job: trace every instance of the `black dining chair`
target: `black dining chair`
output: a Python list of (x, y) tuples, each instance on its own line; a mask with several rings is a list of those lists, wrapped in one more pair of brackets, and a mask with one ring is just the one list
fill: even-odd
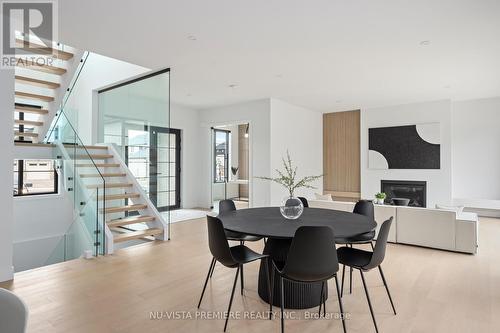
[[(231, 295), (224, 327), (224, 333), (226, 330), (227, 326), (239, 273), (242, 269), (243, 265), (254, 261), (263, 259), (266, 266), (266, 272), (268, 272), (268, 255), (256, 253), (244, 245), (229, 246), (224, 230), (222, 222), (217, 217), (207, 216), (208, 238), (210, 251), (213, 256), (198, 305), (198, 309), (201, 304), (212, 269), (216, 262), (219, 262), (226, 267), (231, 268), (236, 268), (236, 273), (232, 289)], [(267, 274), (268, 291), (270, 292), (270, 285), (269, 274)], [(270, 293), (268, 298), (271, 298)]]
[[(225, 231), (227, 240), (232, 241), (239, 241), (242, 246), (247, 241), (251, 242), (260, 241), (263, 237), (248, 235), (242, 233), (226, 230)], [(228, 212), (235, 211), (236, 207), (234, 201), (229, 199), (219, 201), (219, 214), (227, 213)], [(243, 294), (244, 284), (244, 275), (243, 268), (242, 266), (240, 271), (241, 277), (241, 294)], [(210, 278), (212, 277), (215, 267), (215, 263), (210, 274)]]
[(344, 265), (342, 273), (342, 289), (344, 280), (345, 266), (347, 266), (359, 270), (363, 284), (370, 311), (376, 331), (378, 333), (378, 328), (376, 322), (364, 275), (364, 272), (367, 272), (375, 268), (378, 268), (384, 285), (386, 290), (394, 313), (396, 316), (396, 310), (384, 275), (382, 270), (381, 265), (385, 257), (386, 248), (389, 231), (392, 223), (393, 217), (382, 223), (375, 245), (373, 252), (345, 246), (338, 249), (338, 259), (340, 263)]
[(302, 203), (304, 208), (309, 208), (308, 200), (304, 197), (298, 197), (298, 198)]
[[(351, 247), (354, 245), (366, 244), (370, 244), (373, 250), (373, 244), (372, 242), (375, 237), (375, 230), (358, 235), (346, 238), (336, 240), (337, 244), (345, 244)], [(372, 202), (367, 200), (361, 200), (356, 203), (352, 213), (363, 215), (367, 217), (372, 221), (375, 221), (374, 216), (374, 206)], [(352, 293), (352, 280), (353, 270), (351, 267), (350, 271), (349, 286), (349, 292)], [(343, 295), (343, 284), (341, 290), (341, 295)]]
[[(238, 241), (242, 243), (242, 244), (246, 241), (258, 241), (262, 239), (262, 237), (243, 234), (243, 233), (234, 232), (234, 231), (225, 230), (226, 236), (228, 240), (233, 241)], [(234, 201), (229, 199), (225, 199), (227, 200), (223, 200), (219, 201), (219, 214), (222, 214), (236, 210), (236, 207)]]
[(334, 278), (336, 286), (344, 333), (346, 329), (343, 313), (343, 308), (337, 276), (339, 267), (333, 232), (331, 228), (319, 226), (304, 226), (297, 229), (293, 239), (285, 262), (277, 262), (273, 261), (273, 268), (271, 272), (271, 276), (272, 286), (271, 287), (270, 310), (272, 314), (272, 306), (273, 302), (272, 298), (274, 287), (274, 272), (276, 271), (279, 275), (281, 301), (280, 299), (281, 315), (281, 332), (284, 333), (284, 279), (304, 283), (322, 282), (322, 287), (319, 312), (323, 303), (324, 314), (326, 313), (325, 300), (325, 294), (326, 284), (329, 279)]

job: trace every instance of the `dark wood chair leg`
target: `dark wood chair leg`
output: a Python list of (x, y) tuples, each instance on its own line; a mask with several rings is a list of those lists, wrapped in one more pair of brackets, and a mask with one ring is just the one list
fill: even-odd
[(211, 261), (209, 269), (204, 285), (202, 293), (197, 307), (198, 308), (200, 307), (208, 281), (211, 274), (212, 268), (215, 265), (216, 259), (213, 257), (212, 261)]
[(241, 278), (241, 295), (243, 295), (244, 285), (244, 278), (243, 267), (242, 265), (240, 270)]
[(224, 332), (226, 332), (226, 330), (228, 322), (230, 315), (231, 308), (234, 296), (235, 289), (237, 284), (239, 272), (242, 265), (238, 265), (235, 277), (231, 294), (231, 296), (227, 312), (226, 317), (224, 328)]
[(323, 314), (326, 319), (326, 299), (327, 285), (327, 281), (324, 282), (325, 285), (323, 293)]
[(210, 278), (212, 278), (214, 271), (217, 261), (215, 260), (211, 268), (210, 274)]
[(270, 276), (271, 286), (269, 303), (270, 305), (270, 320), (272, 319), (273, 311), (274, 290), (274, 266), (270, 257), (269, 259), (269, 264), (271, 272), (270, 271)]
[(389, 290), (385, 277), (382, 270), (381, 266), (379, 264), (378, 268), (383, 282), (389, 298), (393, 311), (394, 315), (396, 315), (397, 314), (395, 308), (391, 295), (389, 291)]
[(264, 258), (264, 267), (266, 271), (266, 275), (268, 292), (268, 299), (270, 303), (270, 310), (269, 317), (271, 320), (272, 316), (272, 294), (270, 276), (269, 269), (270, 267), (269, 262), (269, 258)]
[(280, 293), (281, 301), (280, 299), (281, 315), (281, 333), (284, 333), (284, 281), (283, 277), (280, 277)]
[(343, 265), (342, 274), (341, 288), (341, 292), (340, 297), (343, 297), (344, 280), (345, 272), (345, 267), (346, 269), (345, 265)]
[(338, 278), (337, 280), (337, 275), (334, 276), (335, 279), (336, 289), (339, 302), (340, 311), (343, 328), (344, 333), (346, 333), (346, 326), (345, 322), (344, 313), (343, 307), (341, 294), (339, 289)]
[[(352, 294), (352, 281), (353, 269), (354, 268), (350, 267), (350, 273), (349, 288), (349, 293)], [(351, 243), (350, 245), (351, 249), (353, 247)]]
[(322, 282), (320, 296), (320, 301), (318, 313), (320, 318), (321, 316), (321, 311), (324, 301), (323, 292), (324, 294), (324, 282)]
[(375, 317), (372, 306), (365, 280), (362, 270), (360, 270), (360, 272), (364, 288), (370, 311), (375, 328), (376, 332), (378, 333), (378, 329)]

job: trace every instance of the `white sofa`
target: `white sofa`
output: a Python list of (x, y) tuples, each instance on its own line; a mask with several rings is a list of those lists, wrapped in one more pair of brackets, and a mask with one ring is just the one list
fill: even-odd
[[(386, 205), (375, 205), (375, 219), (380, 227), (382, 222), (393, 216), (394, 220), (388, 238), (389, 242), (415, 245), (433, 248), (474, 254), (477, 253), (478, 241), (478, 218), (476, 213), (463, 213), (457, 214), (455, 211), (449, 210), (394, 206)], [(352, 212), (355, 203), (349, 202), (318, 200), (309, 200), (310, 207), (331, 209)]]

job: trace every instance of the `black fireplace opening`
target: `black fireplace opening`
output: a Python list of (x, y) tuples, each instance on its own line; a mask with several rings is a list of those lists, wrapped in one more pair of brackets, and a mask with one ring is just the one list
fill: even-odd
[(392, 203), (392, 198), (403, 198), (410, 199), (409, 206), (416, 207), (426, 207), (426, 191), (427, 181), (415, 181), (393, 180), (381, 180), (381, 192), (386, 193), (385, 203), (390, 204)]

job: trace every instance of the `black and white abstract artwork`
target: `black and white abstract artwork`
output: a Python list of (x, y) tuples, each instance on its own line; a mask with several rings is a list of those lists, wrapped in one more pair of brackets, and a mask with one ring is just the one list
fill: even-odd
[(369, 169), (440, 169), (440, 123), (427, 123), (422, 124), (403, 126), (372, 128), (369, 129)]

